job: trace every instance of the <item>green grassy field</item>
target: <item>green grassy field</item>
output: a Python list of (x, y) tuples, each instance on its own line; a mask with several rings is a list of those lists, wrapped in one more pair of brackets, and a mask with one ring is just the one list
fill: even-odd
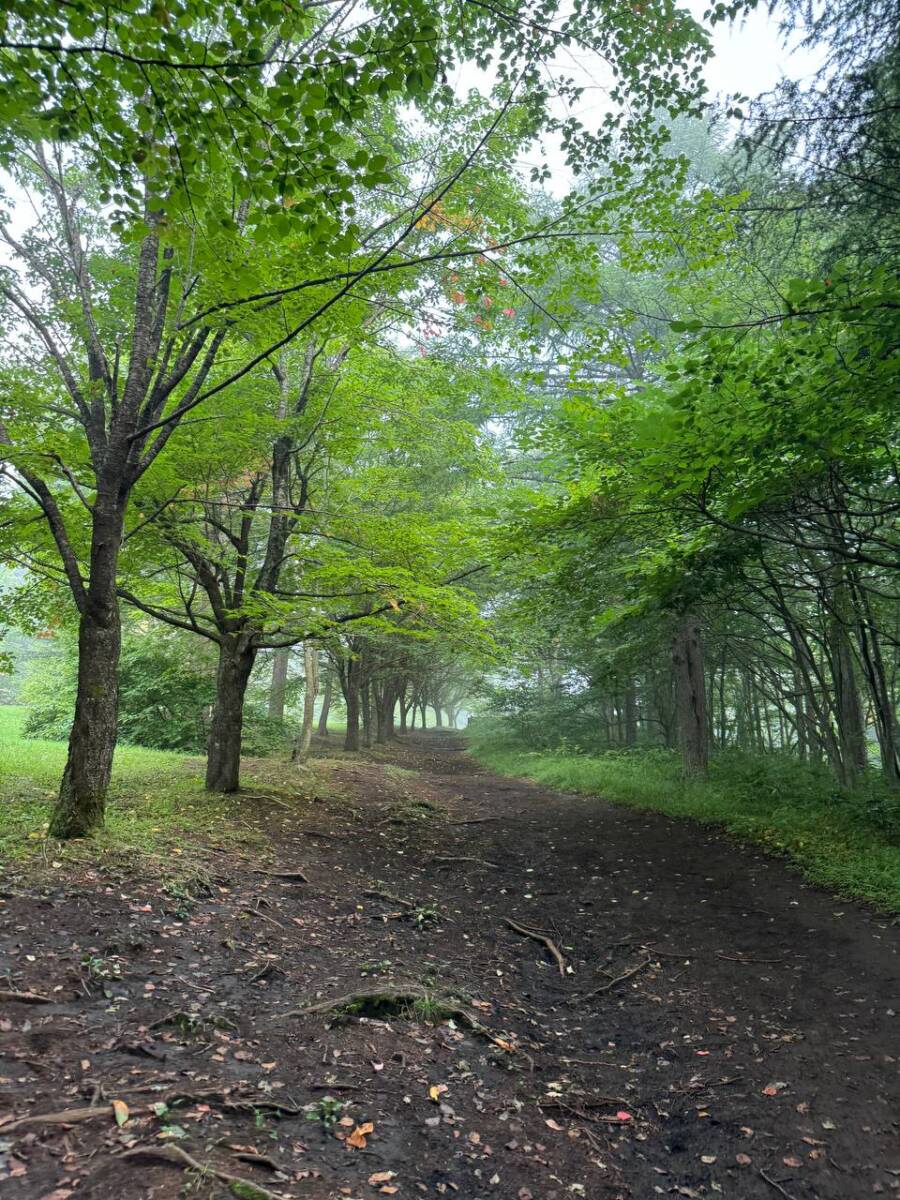
[(470, 752), (481, 762), (496, 772), (527, 777), (550, 787), (594, 795), (615, 803), (721, 827), (740, 838), (786, 855), (809, 879), (842, 895), (862, 898), (891, 913), (900, 910), (900, 807), (877, 790), (856, 796), (843, 796), (826, 774), (782, 758), (747, 760), (727, 756), (712, 766), (709, 781), (684, 781), (677, 756), (653, 751), (592, 756), (555, 752), (528, 752), (476, 731), (470, 739)]
[[(90, 842), (94, 853), (153, 853), (176, 858), (186, 839), (204, 835), (227, 837), (229, 801), (204, 792), (201, 761), (178, 754), (122, 745), (116, 750), (106, 829)], [(15, 706), (0, 706), (0, 859), (8, 860), (32, 856), (43, 848), (48, 821), (65, 762), (66, 743), (23, 738), (21, 731), (27, 709)], [(53, 856), (64, 857), (66, 849), (54, 842)]]

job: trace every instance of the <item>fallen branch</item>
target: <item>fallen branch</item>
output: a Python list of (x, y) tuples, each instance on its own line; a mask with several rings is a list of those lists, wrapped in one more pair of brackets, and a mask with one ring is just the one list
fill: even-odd
[(442, 864), (447, 864), (457, 862), (469, 862), (478, 863), (492, 868), (499, 869), (499, 864), (474, 856), (451, 856), (437, 855), (428, 860), (429, 863)]
[(573, 1002), (579, 1003), (611, 990), (615, 986), (623, 982), (632, 977), (651, 964), (652, 959), (645, 959), (634, 967), (597, 988), (576, 998)]
[(127, 1151), (118, 1157), (125, 1159), (144, 1157), (158, 1159), (179, 1167), (193, 1170), (202, 1176), (213, 1177), (229, 1186), (241, 1200), (283, 1200), (283, 1194), (276, 1193), (244, 1177), (236, 1176), (200, 1162), (179, 1147), (173, 1145), (138, 1147)]
[(566, 977), (566, 966), (564, 958), (553, 940), (548, 936), (520, 925), (509, 918), (504, 918), (506, 924), (521, 935), (537, 941), (544, 945), (557, 964), (560, 975), (564, 978)]
[(277, 871), (273, 872), (261, 870), (256, 870), (254, 873), (262, 875), (271, 878), (286, 880), (298, 880), (305, 883), (310, 882), (305, 873), (299, 870), (287, 871)]
[(0, 989), (0, 1001), (7, 1002), (15, 1002), (27, 1004), (52, 1004), (56, 1002), (51, 998), (38, 993), (27, 991), (23, 992), (12, 990)]
[(449, 822), (450, 826), (461, 826), (499, 821), (500, 817), (490, 816), (488, 817), (484, 817), (467, 819)]

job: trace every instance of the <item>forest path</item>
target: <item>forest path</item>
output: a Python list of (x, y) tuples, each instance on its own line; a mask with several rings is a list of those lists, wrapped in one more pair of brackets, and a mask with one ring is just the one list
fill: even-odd
[[(64, 1125), (0, 1123), (0, 1175), (10, 1200), (162, 1200), (262, 1196), (220, 1178), (231, 1173), (284, 1197), (453, 1196), (466, 1200), (651, 1199), (656, 1196), (839, 1200), (900, 1193), (898, 926), (856, 904), (840, 902), (802, 882), (784, 863), (699, 827), (485, 773), (467, 757), (458, 735), (408, 735), (383, 755), (318, 759), (319, 796), (285, 802), (289, 767), (250, 763), (253, 793), (242, 801), (241, 819), (264, 833), (268, 849), (224, 853), (207, 846), (207, 895), (179, 900), (156, 883), (88, 876), (56, 887), (10, 888), (0, 918), (0, 950), (13, 985), (55, 996), (53, 1006), (0, 1002), (0, 1109), (22, 1117), (93, 1104), (98, 1114)], [(355, 1017), (331, 1025), (328, 1013), (284, 1014), (357, 991), (376, 994)], [(221, 1174), (185, 1175), (184, 1165), (120, 1152), (174, 1147)], [(444, 1020), (430, 1024), (393, 994), (396, 989), (445, 1003)], [(117, 1129), (109, 1101), (126, 1100), (130, 1119)]]

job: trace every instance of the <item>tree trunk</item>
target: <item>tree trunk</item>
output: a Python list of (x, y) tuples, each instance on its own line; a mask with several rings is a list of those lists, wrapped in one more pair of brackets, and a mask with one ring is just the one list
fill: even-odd
[(360, 688), (363, 743), (364, 748), (371, 748), (373, 743), (372, 728), (372, 713), (371, 686), (368, 681)]
[(626, 747), (633, 748), (637, 742), (637, 712), (635, 683), (633, 678), (629, 678), (626, 683), (624, 698), (624, 743)]
[(308, 642), (304, 644), (304, 691), (302, 723), (292, 751), (292, 761), (304, 757), (309, 751), (312, 735), (315, 705), (318, 692), (318, 650), (315, 645)]
[(49, 827), (49, 835), (60, 838), (84, 837), (103, 824), (118, 726), (118, 666), (121, 649), (121, 625), (117, 593), (117, 565), (124, 524), (124, 509), (105, 505), (98, 494), (93, 520), (89, 582), (79, 623), (79, 658), (75, 712), (69, 740), (68, 755), (58, 798)]
[[(829, 654), (834, 685), (834, 704), (842, 770), (842, 780), (848, 787), (853, 785), (859, 773), (866, 766), (866, 748), (860, 701), (855, 675), (852, 650), (844, 621), (844, 610), (841, 604), (842, 610), (831, 617), (829, 632)], [(841, 584), (834, 589), (839, 596), (843, 589)]]
[(323, 695), (322, 706), (319, 718), (317, 732), (320, 737), (328, 736), (328, 720), (333, 691), (333, 672), (329, 669), (326, 674)]
[(441, 728), (443, 723), (443, 718), (442, 711), (439, 705), (433, 703), (433, 707), (435, 714), (437, 728)]
[(286, 647), (275, 651), (273, 662), (272, 673), (268, 704), (268, 718), (280, 721), (284, 718), (285, 699), (290, 655), (290, 648)]
[(706, 718), (706, 695), (699, 618), (687, 612), (680, 620), (673, 644), (673, 662), (675, 667), (677, 704), (685, 775), (705, 775), (708, 768), (708, 726)]
[(242, 725), (245, 693), (257, 652), (240, 638), (227, 637), (220, 643), (216, 687), (216, 697), (209, 736), (205, 787), (209, 791), (227, 793), (236, 792), (239, 788)]
[(346, 708), (346, 730), (344, 744), (344, 749), (350, 751), (358, 751), (360, 747), (360, 701), (359, 662), (354, 658), (350, 658), (347, 662), (343, 672), (341, 682)]

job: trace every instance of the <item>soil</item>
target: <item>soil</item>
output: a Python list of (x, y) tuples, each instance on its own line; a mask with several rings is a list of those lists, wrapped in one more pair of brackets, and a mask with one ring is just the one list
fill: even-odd
[[(0, 917), (0, 986), (45, 995), (52, 1004), (0, 999), (0, 1179), (6, 1200), (211, 1200), (215, 1197), (455, 1197), (459, 1200), (653, 1200), (654, 1196), (840, 1200), (900, 1193), (898, 928), (887, 918), (808, 886), (781, 861), (706, 829), (484, 773), (465, 755), (462, 738), (410, 734), (385, 753), (320, 759), (318, 795), (303, 795), (302, 776), (284, 765), (250, 764), (255, 796), (242, 799), (239, 819), (266, 834), (266, 849), (185, 847), (198, 867), (191, 895), (164, 888), (158, 873), (110, 875), (96, 866), (17, 875), (4, 886)], [(368, 992), (353, 1012), (331, 1000)], [(40, 1119), (48, 1114), (81, 1109), (60, 1124)]]

